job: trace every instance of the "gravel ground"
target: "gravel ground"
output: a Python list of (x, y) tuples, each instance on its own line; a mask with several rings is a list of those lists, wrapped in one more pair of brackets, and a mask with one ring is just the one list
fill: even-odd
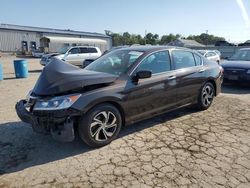
[(90, 149), (77, 138), (73, 143), (60, 143), (55, 141), (49, 136), (40, 135), (33, 132), (29, 125), (20, 121), (15, 113), (14, 106), (17, 100), (25, 97), (27, 93), (33, 86), (42, 68), (38, 59), (28, 59), (30, 74), (29, 79), (15, 79), (13, 68), (13, 56), (5, 56), (0, 59), (3, 65), (5, 80), (0, 82), (0, 175), (0, 187), (122, 187), (245, 187), (250, 188), (250, 88), (229, 86), (223, 87), (223, 93), (217, 98), (209, 110), (201, 112), (188, 109), (183, 109), (141, 122), (124, 128), (119, 138), (107, 146), (97, 149)]

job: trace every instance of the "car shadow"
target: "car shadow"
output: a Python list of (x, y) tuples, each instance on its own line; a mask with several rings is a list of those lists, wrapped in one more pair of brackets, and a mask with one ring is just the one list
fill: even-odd
[(38, 57), (34, 57), (31, 55), (16, 55), (16, 58), (29, 59), (38, 59)]
[(16, 77), (5, 77), (4, 80), (11, 80), (18, 79)]
[(27, 72), (32, 73), (41, 73), (43, 71), (40, 69), (36, 70), (30, 70)]
[[(51, 135), (43, 135), (35, 133), (29, 125), (25, 123), (21, 122), (10, 122), (8, 123), (0, 124), (0, 174), (15, 172), (34, 166), (44, 164), (55, 161), (87, 152), (95, 150), (94, 148), (90, 148), (81, 141), (78, 135), (76, 135), (76, 139), (72, 142), (66, 143), (58, 142), (52, 139)], [(153, 126), (157, 124), (161, 123), (189, 114), (197, 112), (198, 111), (188, 108), (184, 108), (179, 110), (171, 112), (134, 124), (124, 127), (121, 132), (118, 139)]]
[(222, 93), (231, 94), (250, 94), (250, 84), (246, 84), (230, 83), (225, 83), (227, 84), (223, 84), (222, 87)]

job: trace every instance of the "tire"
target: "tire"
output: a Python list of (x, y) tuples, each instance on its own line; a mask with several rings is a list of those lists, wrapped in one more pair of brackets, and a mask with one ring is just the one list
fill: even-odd
[(213, 101), (215, 94), (215, 90), (213, 84), (210, 82), (208, 82), (204, 84), (201, 89), (199, 95), (198, 99), (197, 108), (200, 110), (207, 110), (211, 105)]
[(82, 64), (82, 68), (84, 68), (93, 62), (93, 60), (84, 60)]
[(110, 104), (102, 104), (96, 106), (89, 111), (84, 115), (82, 117), (79, 122), (78, 128), (78, 132), (81, 139), (88, 145), (92, 147), (101, 147), (110, 143), (117, 137), (121, 129), (122, 125), (122, 120), (121, 115), (118, 109), (112, 105)]

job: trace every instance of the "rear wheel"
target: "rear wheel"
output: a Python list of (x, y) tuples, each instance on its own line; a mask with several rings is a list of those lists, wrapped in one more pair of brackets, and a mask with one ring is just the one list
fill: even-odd
[(204, 110), (208, 109), (211, 105), (213, 101), (215, 94), (215, 90), (213, 84), (209, 82), (208, 82), (204, 84), (200, 91), (199, 97), (198, 100), (198, 105), (197, 103), (198, 109), (203, 110)]
[(112, 105), (108, 104), (102, 104), (95, 107), (85, 114), (81, 119), (78, 126), (78, 131), (81, 138), (86, 144), (92, 147), (100, 147), (108, 144), (114, 140), (118, 135), (120, 131), (122, 124), (122, 119), (119, 110)]

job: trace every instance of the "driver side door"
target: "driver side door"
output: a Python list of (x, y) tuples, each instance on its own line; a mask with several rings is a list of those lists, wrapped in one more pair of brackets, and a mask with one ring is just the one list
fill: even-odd
[(172, 70), (172, 67), (168, 51), (160, 51), (149, 55), (141, 62), (132, 75), (132, 77), (139, 71), (152, 71), (152, 77), (144, 79), (141, 79), (137, 82), (133, 82), (133, 80), (128, 81), (127, 99), (126, 103), (128, 111), (127, 112), (126, 117), (128, 117), (128, 121), (132, 121), (131, 122), (146, 118), (158, 113), (163, 112), (170, 108), (175, 106), (176, 102), (176, 85), (174, 73)]

